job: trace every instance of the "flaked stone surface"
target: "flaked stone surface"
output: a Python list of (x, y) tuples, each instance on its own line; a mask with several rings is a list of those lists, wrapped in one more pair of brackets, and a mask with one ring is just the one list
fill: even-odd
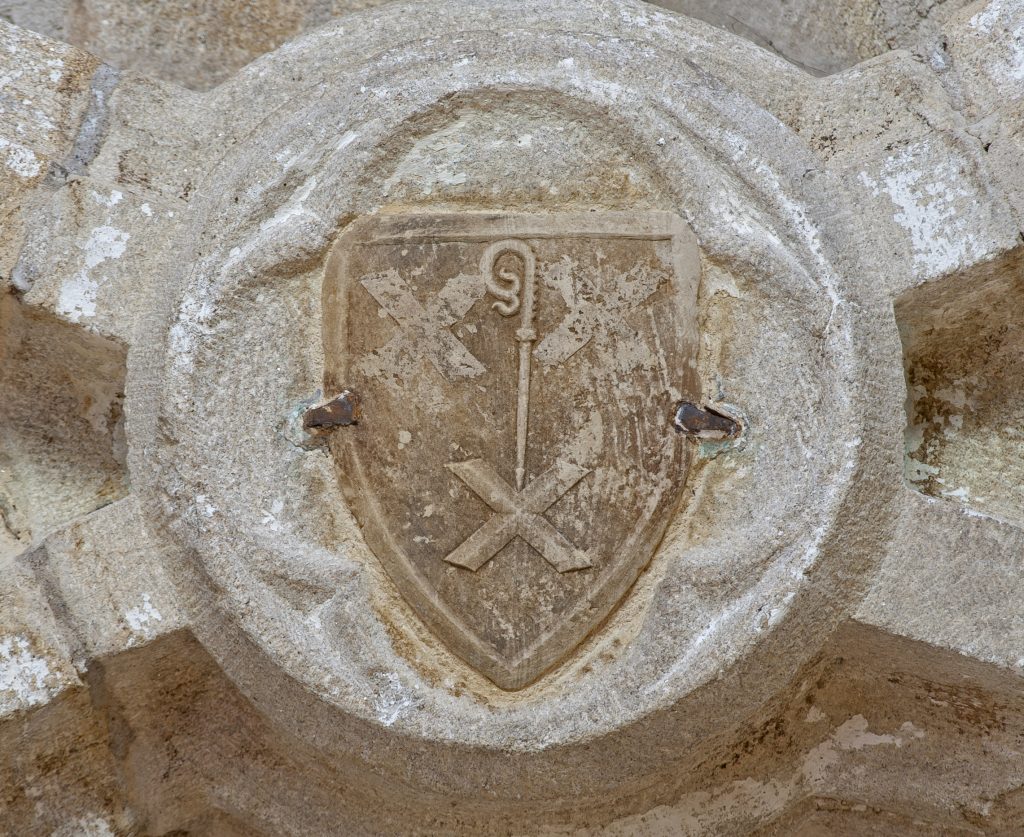
[[(245, 3), (243, 9), (228, 0), (212, 2), (137, 3), (127, 0), (6, 0), (0, 3), (0, 16), (12, 23), (73, 44), (118, 67), (166, 78), (193, 89), (208, 89), (224, 81), (245, 64), (302, 33), (343, 15), (377, 7), (392, 0), (259, 0)], [(734, 0), (650, 0), (654, 5), (698, 19), (750, 41), (818, 77), (838, 72), (895, 49), (908, 49), (926, 58), (941, 50), (944, 23), (972, 4), (966, 0), (936, 0), (926, 3), (853, 1), (837, 4), (819, 0), (763, 0), (755, 4)]]
[[(1017, 3), (943, 4), (911, 26), (893, 3), (881, 28), (917, 31), (915, 45), (820, 79), (738, 37), (637, 2), (499, 5), (482, 1), (384, 6), (322, 27), (232, 74), (244, 61), (337, 9), (295, 8), (287, 28), (254, 32), (168, 4), (165, 10), (236, 45), (198, 56), (206, 94), (104, 65), (87, 53), (9, 26), (3, 33), (4, 284), (0, 345), (0, 820), (14, 834), (612, 833), (1014, 833), (1022, 820), (1021, 575), (1019, 388), (1021, 207)], [(717, 440), (680, 432), (672, 418), (681, 401), (736, 424)], [(878, 52), (842, 14), (823, 28), (858, 43), (850, 54), (830, 46), (835, 71)], [(133, 18), (109, 5), (111, 42), (129, 48)], [(342, 422), (303, 419), (347, 392)], [(204, 88), (164, 69), (178, 48), (171, 43), (144, 68)], [(616, 586), (593, 582), (612, 567)]]
[(667, 419), (683, 397), (698, 400), (696, 306), (700, 262), (696, 242), (679, 218), (665, 214), (587, 213), (548, 215), (410, 214), (352, 226), (330, 259), (324, 282), (325, 391), (351, 388), (361, 408), (353, 428), (331, 440), (343, 491), (372, 550), (418, 616), (464, 660), (505, 690), (527, 686), (565, 657), (612, 612), (648, 562), (680, 504), (690, 457), (687, 442), (669, 429)]

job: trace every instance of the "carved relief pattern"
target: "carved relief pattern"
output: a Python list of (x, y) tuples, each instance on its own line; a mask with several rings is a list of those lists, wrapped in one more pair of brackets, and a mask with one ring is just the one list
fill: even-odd
[(364, 415), (359, 425), (333, 442), (344, 488), (371, 548), (421, 616), (461, 656), (507, 689), (526, 685), (566, 654), (614, 607), (652, 555), (685, 477), (687, 453), (671, 429), (672, 406), (684, 394), (695, 395), (693, 299), (696, 277), (694, 251), (682, 245), (683, 228), (664, 215), (628, 217), (611, 214), (534, 219), (413, 215), (363, 223), (345, 237), (328, 276), (329, 298), (340, 302), (325, 309), (327, 345), (337, 347), (337, 357), (328, 358), (328, 386), (344, 385), (359, 393)]

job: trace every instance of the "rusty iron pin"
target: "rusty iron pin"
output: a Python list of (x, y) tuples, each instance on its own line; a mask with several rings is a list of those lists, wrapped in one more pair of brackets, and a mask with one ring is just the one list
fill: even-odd
[(341, 393), (325, 403), (308, 409), (303, 413), (303, 427), (308, 430), (326, 429), (357, 424), (360, 417), (360, 404), (358, 396), (350, 390), (345, 389)]
[(698, 439), (713, 440), (723, 440), (737, 436), (741, 428), (737, 421), (727, 416), (707, 408), (702, 408), (691, 402), (683, 401), (678, 405), (673, 422), (676, 431)]

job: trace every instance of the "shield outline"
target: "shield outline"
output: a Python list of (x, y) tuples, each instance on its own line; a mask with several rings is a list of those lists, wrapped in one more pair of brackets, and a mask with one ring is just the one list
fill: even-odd
[[(370, 550), (379, 561), (407, 604), (446, 647), (504, 691), (524, 689), (561, 663), (618, 608), (642, 572), (650, 563), (684, 496), (679, 482), (674, 499), (655, 522), (639, 518), (618, 551), (629, 557), (610, 563), (597, 584), (567, 614), (513, 659), (505, 658), (481, 639), (435, 591), (390, 534), (351, 432), (367, 432), (356, 425), (332, 436), (329, 445), (339, 469), (339, 484)], [(607, 211), (522, 214), (485, 212), (438, 213), (420, 212), (370, 215), (354, 220), (333, 245), (325, 268), (322, 303), (325, 393), (344, 389), (348, 371), (348, 293), (356, 278), (348, 275), (347, 251), (352, 244), (396, 244), (425, 238), (442, 241), (485, 242), (508, 238), (529, 239), (569, 238), (671, 240), (675, 297), (683, 310), (677, 313), (685, 331), (677, 337), (684, 354), (696, 360), (698, 347), (697, 294), (701, 273), (697, 238), (681, 218), (672, 212), (652, 210), (635, 212)], [(699, 402), (701, 388), (695, 367), (678, 370), (678, 387), (683, 396)], [(690, 466), (690, 453), (683, 453), (684, 476)], [(671, 416), (665, 416), (666, 433), (674, 433)]]

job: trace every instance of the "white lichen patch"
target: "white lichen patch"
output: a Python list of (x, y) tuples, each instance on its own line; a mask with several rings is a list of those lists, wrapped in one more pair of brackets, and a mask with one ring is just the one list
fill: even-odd
[(12, 71), (0, 73), (0, 91), (5, 90), (11, 86), (15, 82), (24, 76), (24, 70), (10, 70)]
[(84, 246), (86, 268), (92, 269), (105, 261), (118, 258), (123, 255), (129, 234), (110, 226), (105, 225), (96, 228), (91, 232)]
[(910, 721), (907, 721), (900, 725), (900, 731), (904, 736), (908, 736), (915, 739), (920, 739), (925, 737), (926, 735), (925, 731), (919, 728)]
[(912, 482), (921, 482), (939, 474), (939, 469), (935, 466), (926, 463), (912, 457), (907, 457), (905, 461), (905, 475), (908, 480)]
[(95, 316), (97, 295), (101, 282), (91, 276), (91, 271), (106, 261), (119, 258), (124, 254), (130, 235), (109, 225), (103, 225), (92, 230), (85, 243), (79, 246), (84, 254), (84, 267), (73, 276), (62, 283), (57, 303), (57, 313), (62, 315), (72, 322), (79, 322), (83, 317), (90, 318)]
[(967, 160), (957, 159), (947, 154), (937, 161), (926, 143), (917, 143), (886, 159), (878, 178), (862, 170), (858, 179), (877, 197), (886, 195), (895, 207), (894, 221), (908, 232), (914, 268), (922, 278), (949, 273), (960, 265), (973, 262), (985, 255), (985, 246), (971, 232), (971, 213), (966, 211), (971, 205), (972, 194), (963, 185), (963, 172), (968, 166)]
[(867, 719), (859, 714), (852, 717), (835, 729), (830, 737), (807, 753), (803, 763), (803, 775), (811, 784), (824, 780), (827, 772), (841, 763), (843, 752), (858, 751), (881, 746), (901, 748), (909, 739), (920, 739), (926, 734), (909, 721), (899, 727), (899, 734), (870, 732)]
[(95, 315), (95, 303), (100, 283), (90, 278), (87, 270), (82, 270), (62, 284), (57, 304), (57, 312), (65, 316), (72, 322), (79, 322), (82, 317), (90, 318)]
[(885, 745), (902, 746), (902, 739), (896, 735), (871, 733), (868, 729), (868, 722), (863, 716), (858, 714), (849, 719), (836, 729), (832, 737), (832, 742), (837, 750), (860, 750), (865, 748)]
[(826, 720), (828, 716), (818, 707), (816, 705), (812, 705), (804, 719), (805, 722), (811, 724)]
[(56, 83), (60, 81), (63, 75), (64, 63), (61, 59), (49, 59), (44, 62), (49, 69), (48, 78), (52, 83)]
[(206, 495), (200, 494), (195, 497), (196, 506), (204, 517), (211, 518), (217, 511), (217, 507), (210, 503)]
[(907, 456), (911, 455), (918, 451), (924, 442), (924, 437), (927, 426), (927, 422), (919, 422), (909, 426), (905, 432), (904, 441), (904, 451)]
[(152, 639), (157, 634), (157, 623), (161, 622), (163, 617), (159, 611), (152, 603), (150, 593), (144, 593), (140, 604), (128, 610), (124, 615), (123, 620), (132, 634), (128, 642), (129, 646)]
[(123, 198), (123, 193), (118, 190), (112, 190), (109, 196), (100, 193), (91, 189), (91, 196), (94, 202), (101, 206), (111, 208), (120, 203)]
[(263, 516), (261, 523), (272, 531), (277, 532), (282, 531), (282, 526), (278, 518), (284, 508), (284, 502), (280, 499), (275, 499), (270, 505), (268, 509), (264, 509)]
[(51, 833), (50, 837), (115, 837), (115, 832), (107, 819), (97, 816), (87, 816), (68, 821)]
[(396, 674), (389, 672), (376, 676), (378, 688), (373, 703), (375, 713), (380, 723), (388, 727), (393, 725), (400, 717), (416, 707), (419, 703), (417, 696), (410, 690), (404, 686)]
[(41, 162), (30, 148), (18, 143), (0, 137), (0, 153), (3, 157), (5, 166), (12, 172), (19, 177), (27, 179), (34, 178), (40, 174), (42, 166)]
[(0, 639), (0, 716), (15, 710), (46, 703), (64, 686), (60, 674), (52, 670), (46, 658), (35, 653), (28, 639), (24, 636), (16, 635)]
[(970, 26), (987, 41), (998, 32), (998, 38), (994, 41), (1000, 46), (998, 57), (1003, 60), (996, 60), (997, 54), (989, 53), (984, 71), (997, 83), (1024, 81), (1024, 13), (1019, 2), (1012, 0), (994, 0), (969, 20)]
[(209, 300), (188, 294), (183, 300), (177, 322), (171, 327), (169, 335), (171, 348), (176, 368), (190, 371), (193, 367), (192, 353), (195, 347), (196, 338), (208, 331), (206, 323), (212, 318), (214, 308)]
[(981, 34), (989, 35), (1002, 14), (1006, 4), (1000, 0), (996, 0), (988, 4), (984, 9), (973, 16), (969, 22), (970, 26)]

